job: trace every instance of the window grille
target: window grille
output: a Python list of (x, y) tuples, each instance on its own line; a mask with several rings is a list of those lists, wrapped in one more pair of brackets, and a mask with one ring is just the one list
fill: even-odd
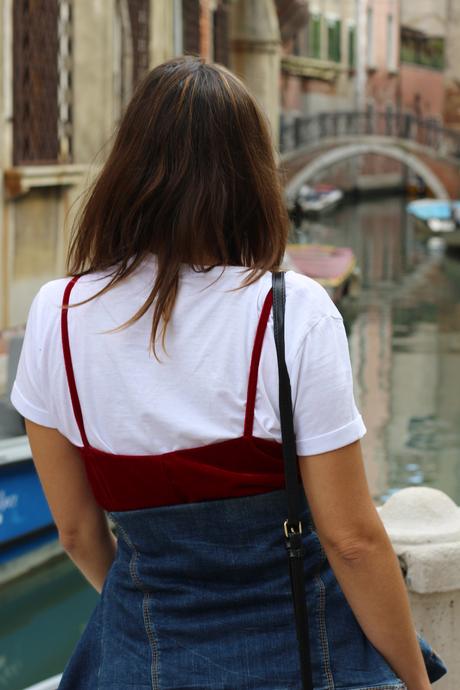
[(33, 163), (48, 163), (57, 161), (59, 152), (58, 125), (58, 28), (59, 0), (15, 0), (13, 7), (13, 157), (14, 165)]
[(57, 133), (59, 145), (59, 161), (70, 161), (72, 149), (72, 0), (59, 0), (58, 27), (58, 54), (57, 58), (58, 72), (57, 98), (58, 104), (58, 114)]
[(13, 4), (13, 164), (18, 165), (68, 162), (71, 158), (72, 148), (72, 104), (71, 100), (72, 86), (71, 75), (72, 41), (71, 31), (72, 19), (72, 0), (16, 0)]
[(183, 53), (192, 54), (198, 55), (200, 52), (200, 0), (182, 0), (183, 35)]
[(133, 73), (132, 77), (134, 86), (145, 74), (148, 70), (149, 66), (149, 8), (150, 4), (149, 0), (128, 0), (128, 6), (131, 29), (131, 33), (133, 60)]

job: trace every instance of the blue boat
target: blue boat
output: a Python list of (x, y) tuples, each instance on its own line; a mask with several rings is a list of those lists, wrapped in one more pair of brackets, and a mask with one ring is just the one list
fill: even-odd
[(56, 531), (53, 520), (38, 477), (34, 467), (26, 437), (0, 442), (0, 569), (6, 563), (25, 555), (45, 544), (56, 540)]
[(460, 200), (423, 199), (419, 199), (408, 204), (406, 208), (408, 214), (414, 218), (416, 222), (416, 230), (425, 238), (432, 236), (442, 237), (448, 248), (460, 248)]
[(8, 339), (7, 383), (5, 393), (0, 399), (0, 584), (33, 567), (60, 550), (57, 540), (57, 532), (33, 462), (23, 420), (8, 400), (16, 369), (22, 338), (16, 336)]

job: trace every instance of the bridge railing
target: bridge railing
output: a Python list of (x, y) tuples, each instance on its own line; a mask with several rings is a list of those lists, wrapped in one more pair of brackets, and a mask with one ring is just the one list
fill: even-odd
[(281, 113), (280, 126), (280, 153), (284, 154), (315, 143), (324, 139), (369, 135), (393, 137), (412, 141), (428, 147), (441, 155), (460, 159), (460, 131), (444, 128), (436, 118), (419, 118), (412, 113), (385, 111), (348, 111), (322, 112), (310, 116), (287, 112)]

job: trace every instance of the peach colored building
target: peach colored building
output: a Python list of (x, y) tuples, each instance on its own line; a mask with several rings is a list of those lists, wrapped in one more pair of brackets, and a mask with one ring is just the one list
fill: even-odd
[(425, 117), (434, 117), (448, 127), (460, 128), (460, 3), (456, 0), (419, 0), (415, 2), (408, 0), (401, 0), (401, 106)]
[(353, 105), (353, 88), (355, 44), (356, 35), (354, 2), (350, 0), (313, 0), (308, 3), (308, 14), (298, 2), (298, 21), (290, 25), (290, 31), (282, 32), (281, 89), (281, 110), (314, 114), (318, 112), (351, 109)]
[(398, 88), (399, 46), (399, 0), (367, 0), (362, 8), (365, 13), (365, 39), (363, 47), (367, 75), (366, 92), (366, 98), (368, 105), (379, 111), (392, 110), (396, 108)]

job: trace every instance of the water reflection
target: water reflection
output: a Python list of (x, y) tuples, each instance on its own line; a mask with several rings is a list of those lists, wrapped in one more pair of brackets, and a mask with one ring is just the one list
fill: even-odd
[(356, 301), (343, 302), (340, 306), (348, 328), (357, 402), (364, 416), (368, 432), (363, 441), (367, 472), (373, 495), (380, 501), (402, 486), (427, 485), (441, 489), (460, 504), (460, 329), (460, 261), (443, 255), (440, 251), (431, 252), (419, 242), (406, 218), (404, 199), (394, 197), (345, 206), (327, 218), (327, 227), (300, 225), (295, 230), (295, 241), (311, 241), (352, 246), (362, 272), (362, 291)]
[(84, 628), (91, 612), (97, 602), (97, 594), (87, 583), (69, 560), (65, 559), (54, 562), (30, 576), (19, 580), (0, 591), (0, 690), (19, 690), (39, 680), (61, 672)]

